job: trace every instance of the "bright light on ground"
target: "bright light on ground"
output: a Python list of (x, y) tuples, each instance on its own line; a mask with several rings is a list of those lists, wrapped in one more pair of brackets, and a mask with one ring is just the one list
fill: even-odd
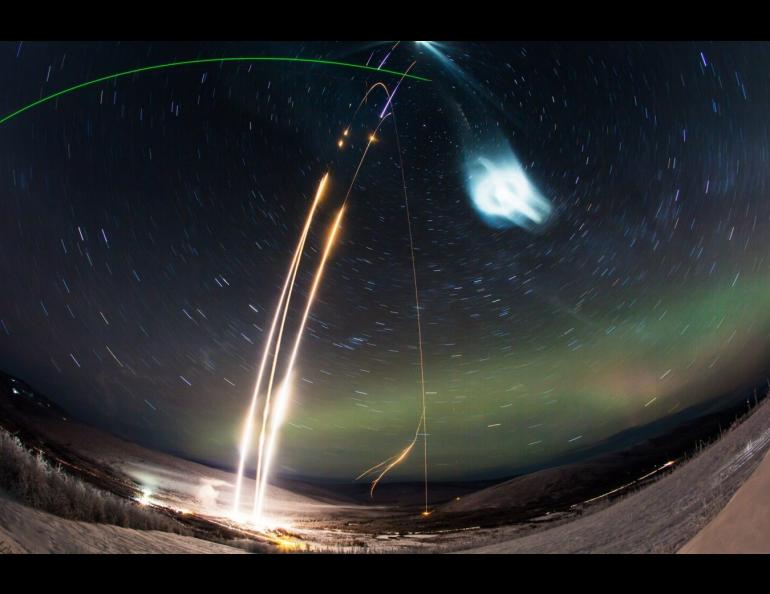
[(152, 502), (150, 498), (152, 494), (150, 490), (148, 489), (144, 489), (143, 492), (142, 496), (138, 499), (138, 502), (142, 505), (148, 505)]

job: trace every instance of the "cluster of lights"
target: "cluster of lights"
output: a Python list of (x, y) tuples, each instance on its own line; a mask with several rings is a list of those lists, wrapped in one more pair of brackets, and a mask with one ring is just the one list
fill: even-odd
[[(344, 138), (340, 138), (337, 143), (339, 148), (343, 148), (344, 144)], [(349, 129), (345, 129), (343, 132), (343, 137), (347, 137), (349, 134)]]
[[(343, 132), (342, 138), (338, 139), (337, 145), (341, 150), (345, 145), (345, 138), (349, 136), (349, 129), (345, 129)], [(368, 138), (369, 144), (379, 141), (375, 133), (371, 133)]]

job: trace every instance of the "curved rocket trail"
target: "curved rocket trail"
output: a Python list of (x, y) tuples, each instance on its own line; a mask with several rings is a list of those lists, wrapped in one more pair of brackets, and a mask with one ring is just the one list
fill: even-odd
[[(397, 145), (407, 221), (417, 322), (421, 397), (421, 415), (416, 428), (414, 436), (407, 447), (397, 454), (366, 470), (355, 479), (359, 480), (380, 468), (385, 467), (372, 481), (369, 496), (373, 497), (375, 489), (382, 478), (393, 468), (403, 461), (409, 454), (415, 445), (422, 429), (423, 441), (424, 497), (424, 508), (422, 515), (426, 516), (430, 513), (428, 507), (427, 422), (423, 345), (418, 288), (413, 236), (402, 152), (396, 119), (392, 101), (399, 86), (416, 62), (413, 62), (398, 82), (392, 94), (384, 83), (379, 82), (372, 85), (359, 104), (352, 117), (351, 123), (370, 94), (377, 86), (381, 86), (384, 90), (387, 100), (380, 114), (381, 122), (388, 116), (393, 115), (394, 131)], [(385, 113), (390, 106), (390, 113)], [(350, 130), (350, 124), (345, 131)]]
[(257, 495), (255, 499), (254, 518), (256, 524), (260, 524), (263, 516), (264, 498), (270, 469), (273, 459), (277, 435), (287, 407), (290, 393), (290, 383), (292, 374), (305, 326), (324, 272), (325, 266), (334, 243), (346, 207), (344, 204), (339, 210), (331, 227), (321, 259), (317, 268), (300, 325), (297, 332), (293, 349), (290, 356), (284, 381), (274, 405), (275, 412), (270, 409), (270, 425), (263, 471), (257, 483)]
[[(273, 368), (264, 406), (263, 405), (262, 426), (259, 440), (256, 484), (257, 492), (254, 502), (252, 517), (253, 523), (259, 525), (263, 523), (264, 495), (274, 452), (274, 445), (280, 424), (271, 420), (274, 412), (271, 407), (272, 381), (280, 350), (281, 337), (288, 307), (287, 301), (276, 348), (274, 353)], [(372, 143), (376, 140), (376, 136), (384, 120), (383, 118), (378, 124), (374, 131), (369, 137), (366, 147), (361, 157), (345, 196), (342, 208), (337, 217), (340, 219)], [(289, 365), (293, 367), (300, 339), (312, 302), (316, 289), (312, 289), (304, 318), (298, 334), (294, 352)], [(289, 381), (287, 372), (287, 378), (282, 386), (280, 396), (287, 399), (289, 389), (285, 384)], [(319, 266), (315, 276), (313, 287), (316, 287), (316, 281), (321, 282), (319, 277), (323, 272), (323, 266)], [(289, 281), (293, 285), (299, 260), (297, 260)], [(273, 407), (283, 408), (285, 404), (277, 402)], [(323, 261), (323, 265), (328, 254), (325, 250)], [(332, 233), (336, 236), (336, 230)], [(331, 249), (330, 243), (327, 249)], [(338, 226), (339, 220), (334, 228)]]
[(322, 198), (328, 178), (328, 172), (321, 181), (310, 209), (307, 216), (304, 228), (299, 240), (286, 277), (265, 346), (257, 377), (240, 444), (240, 457), (237, 474), (233, 512), (237, 516), (239, 512), (243, 477), (245, 464), (253, 437), (253, 425), (262, 379), (273, 340), (276, 327), (289, 285), (293, 280), (299, 263), (306, 239), (309, 230), (318, 204)]
[[(0, 118), (0, 125), (33, 108), (69, 93), (110, 80), (151, 71), (155, 71), (184, 66), (212, 63), (239, 62), (279, 62), (313, 64), (350, 68), (361, 70), (379, 72), (402, 77), (404, 73), (392, 70), (365, 65), (331, 60), (277, 56), (237, 56), (235, 57), (225, 57), (194, 59), (141, 67), (110, 74), (63, 89), (32, 102)], [(427, 78), (415, 75), (409, 73), (408, 78), (423, 82), (431, 82)]]
[[(312, 217), (309, 217), (301, 240), (301, 245), (298, 250), (293, 269), (290, 274), (290, 279), (288, 283), (289, 288), (283, 308), (283, 313), (275, 346), (272, 364), (264, 406), (263, 420), (259, 436), (257, 466), (256, 485), (261, 484), (263, 456), (265, 441), (265, 434), (268, 418), (272, 413), (270, 407), (275, 374), (281, 347), (286, 320), (297, 275), (307, 234)], [(328, 179), (328, 172), (322, 180), (318, 190), (317, 197), (321, 195)]]
[[(244, 469), (253, 438), (254, 419), (256, 415), (259, 392), (267, 361), (273, 343), (273, 339), (279, 318), (281, 319), (263, 412), (258, 444), (256, 483), (256, 489), (253, 512), (253, 518), (256, 522), (261, 518), (266, 480), (269, 472), (263, 470), (263, 462), (265, 458), (265, 437), (269, 422), (271, 437), (268, 441), (266, 468), (269, 468), (275, 441), (273, 427), (281, 423), (269, 420), (273, 413), (270, 406), (274, 379), (286, 319), (293, 289), (303, 249), (316, 207), (323, 193), (328, 177), (328, 172), (320, 184), (294, 255), (281, 293), (265, 347), (240, 444), (240, 453), (233, 509), (234, 516), (239, 516)], [(347, 201), (369, 148), (374, 140), (382, 122), (380, 122), (372, 135), (361, 158), (345, 197)], [(382, 83), (377, 83), (369, 89), (356, 110), (354, 118), (371, 91), (377, 86), (382, 86), (388, 96), (387, 87)], [(414, 64), (404, 73), (397, 73), (383, 70), (379, 68), (368, 67), (364, 69), (393, 73), (402, 75), (399, 82), (407, 76), (414, 78), (409, 72)], [(289, 375), (288, 372), (278, 398), (288, 391)], [(350, 131), (347, 127), (345, 135)]]
[[(381, 478), (408, 455), (414, 446), (422, 428), (425, 439), (424, 455), (425, 501), (424, 515), (428, 514), (427, 453), (426, 411), (422, 336), (413, 239), (402, 157), (392, 100), (400, 85), (406, 79), (430, 83), (430, 79), (410, 73), (415, 61), (403, 73), (383, 67), (400, 42), (392, 46), (377, 67), (331, 60), (278, 56), (244, 56), (191, 59), (135, 68), (106, 75), (65, 88), (35, 100), (0, 118), (0, 126), (36, 107), (70, 93), (108, 81), (139, 74), (192, 65), (238, 62), (277, 62), (325, 65), (376, 72), (400, 77), (392, 93), (379, 81), (370, 87), (353, 115), (353, 120), (373, 89), (381, 85), (388, 99), (379, 115), (380, 120), (370, 137), (328, 236), (322, 259), (317, 268), (300, 327), (297, 333), (285, 376), (272, 407), (271, 402), (272, 388), (286, 320), (293, 290), (308, 233), (319, 202), (323, 195), (328, 178), (328, 173), (322, 178), (308, 214), (281, 292), (264, 349), (240, 442), (238, 471), (236, 481), (233, 511), (235, 516), (239, 516), (245, 465), (253, 439), (254, 424), (262, 381), (277, 327), (278, 333), (263, 412), (262, 429), (259, 442), (254, 513), (256, 519), (261, 518), (267, 479), (271, 467), (277, 436), (290, 396), (292, 374), (305, 325), (346, 207), (347, 202), (369, 149), (385, 119), (392, 115), (398, 148), (408, 225), (417, 317), (420, 364), (420, 381), (422, 396), (422, 412), (413, 441), (401, 452), (366, 471), (361, 477), (385, 465), (384, 469), (372, 483), (371, 494)], [(350, 129), (349, 125), (343, 135), (347, 136)]]
[[(379, 115), (379, 122), (369, 137), (339, 210), (329, 231), (322, 256), (316, 270), (300, 324), (297, 330), (293, 348), (289, 357), (283, 381), (273, 402), (272, 393), (286, 320), (304, 246), (316, 206), (324, 191), (328, 174), (322, 180), (307, 219), (282, 290), (259, 370), (257, 381), (241, 442), (241, 456), (236, 487), (235, 512), (239, 509), (244, 465), (252, 442), (254, 418), (256, 411), (259, 390), (277, 326), (278, 332), (268, 386), (262, 411), (262, 421), (257, 456), (256, 488), (252, 518), (253, 523), (262, 526), (267, 482), (272, 466), (279, 434), (290, 401), (293, 372), (307, 321), (352, 190), (371, 146), (376, 140), (380, 128), (388, 117), (393, 116), (407, 218), (418, 331), (421, 401), (421, 413), (412, 441), (404, 450), (364, 472), (358, 479), (384, 467), (372, 483), (370, 491), (372, 496), (377, 485), (387, 472), (405, 459), (412, 450), (422, 432), (424, 439), (423, 459), (424, 467), (425, 501), (424, 516), (428, 514), (427, 433), (424, 365), (420, 311), (413, 236), (401, 147), (392, 102), (395, 93), (406, 77), (415, 78), (409, 72), (415, 64), (414, 61), (401, 76), (393, 92), (382, 82), (377, 82), (369, 88), (356, 109), (347, 128), (343, 132), (343, 137), (348, 136), (352, 123), (371, 92), (379, 86), (384, 90), (387, 100)], [(381, 70), (390, 52), (376, 70)], [(340, 148), (345, 144), (341, 138), (337, 144)]]
[[(428, 436), (424, 365), (423, 343), (420, 308), (413, 235), (403, 160), (395, 112), (391, 105), (391, 112), (393, 116), (393, 121), (399, 159), (408, 229), (412, 270), (418, 337), (422, 414), (415, 433), (415, 441), (418, 436), (421, 424), (423, 429), (424, 479), (424, 505), (423, 516), (429, 516), (428, 503), (428, 463), (427, 440)], [(386, 473), (388, 468), (378, 477), (377, 482)], [(372, 491), (376, 484), (374, 482)]]

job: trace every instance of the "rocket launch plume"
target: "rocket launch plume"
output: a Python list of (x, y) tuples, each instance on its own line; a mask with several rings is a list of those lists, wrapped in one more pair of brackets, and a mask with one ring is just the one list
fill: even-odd
[(274, 450), (278, 432), (282, 419), (282, 411), (286, 410), (290, 393), (290, 381), (306, 323), (324, 272), (325, 266), (336, 238), (345, 209), (344, 204), (338, 212), (331, 227), (322, 256), (316, 271), (301, 322), (296, 334), (294, 346), (289, 358), (285, 380), (273, 408), (269, 410), (269, 416), (274, 417), (270, 422), (266, 453), (264, 459), (264, 469), (257, 483), (257, 492), (255, 500), (253, 523), (259, 525), (263, 522), (264, 498), (268, 478), (274, 455)]
[(243, 477), (245, 465), (253, 438), (253, 427), (262, 379), (273, 340), (277, 324), (288, 290), (293, 281), (316, 209), (324, 194), (328, 178), (328, 173), (322, 178), (307, 216), (305, 224), (290, 265), (276, 309), (268, 336), (259, 368), (251, 401), (248, 411), (240, 443), (240, 454), (236, 484), (233, 512), (238, 517), (240, 505)]

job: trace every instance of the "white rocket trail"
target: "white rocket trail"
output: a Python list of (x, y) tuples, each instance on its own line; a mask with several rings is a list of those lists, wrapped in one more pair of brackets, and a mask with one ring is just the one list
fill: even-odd
[(268, 478), (273, 459), (275, 444), (280, 426), (286, 409), (288, 405), (288, 399), (291, 392), (290, 385), (291, 377), (306, 323), (324, 272), (325, 265), (334, 243), (345, 209), (344, 204), (336, 216), (328, 237), (321, 260), (318, 266), (300, 325), (296, 335), (294, 346), (290, 356), (284, 382), (272, 410), (268, 411), (271, 417), (266, 455), (263, 463), (264, 469), (257, 483), (257, 495), (255, 501), (253, 524), (261, 525), (263, 519), (264, 497)]
[[(306, 220), (304, 228), (297, 245), (277, 306), (265, 346), (243, 432), (240, 445), (240, 456), (237, 475), (233, 511), (234, 515), (238, 516), (240, 505), (244, 468), (252, 440), (254, 420), (261, 384), (279, 316), (289, 288), (293, 283), (309, 229), (317, 206), (323, 195), (328, 178), (328, 172), (322, 179), (320, 183)], [(288, 298), (285, 305), (288, 306)]]

